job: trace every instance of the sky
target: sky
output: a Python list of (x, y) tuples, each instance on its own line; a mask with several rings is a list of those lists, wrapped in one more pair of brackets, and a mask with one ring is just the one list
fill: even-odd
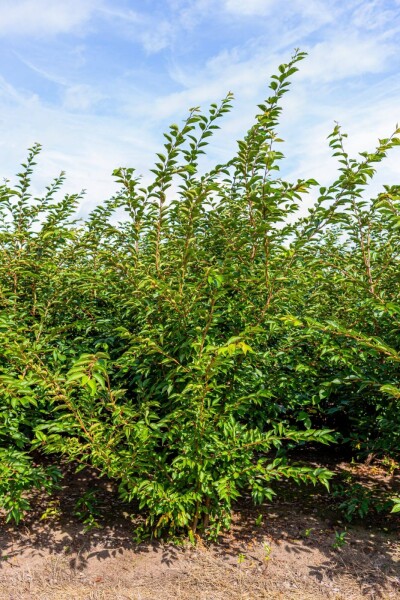
[[(278, 65), (289, 60), (296, 47), (308, 53), (285, 98), (279, 134), (284, 138), (282, 174), (289, 179), (315, 178), (324, 186), (335, 178), (336, 161), (331, 156), (327, 138), (337, 120), (348, 135), (347, 147), (351, 155), (374, 148), (378, 138), (390, 135), (400, 120), (400, 0), (195, 0), (0, 0), (0, 178), (13, 179), (33, 142), (43, 145), (33, 185), (38, 192), (63, 169), (67, 175), (65, 192), (87, 191), (78, 213), (82, 216), (117, 190), (111, 171), (120, 166), (134, 167), (146, 183), (157, 152), (162, 151), (163, 133), (171, 122), (181, 124), (191, 106), (206, 107), (231, 91), (236, 95), (232, 112), (221, 122), (221, 130), (212, 139), (203, 168), (228, 160), (235, 153), (236, 143), (251, 125), (258, 105), (268, 94), (269, 77), (277, 71)], [(396, 148), (380, 169), (371, 193), (376, 193), (383, 183), (400, 184), (400, 152)]]

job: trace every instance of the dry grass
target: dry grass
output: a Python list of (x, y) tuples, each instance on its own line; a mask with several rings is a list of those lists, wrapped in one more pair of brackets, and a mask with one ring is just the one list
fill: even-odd
[[(201, 543), (195, 548), (156, 544), (134, 544), (132, 523), (125, 515), (126, 507), (120, 506), (112, 489), (103, 491), (106, 512), (102, 529), (85, 533), (81, 524), (72, 516), (74, 502), (91, 483), (91, 477), (80, 474), (70, 481), (58, 500), (62, 509), (61, 518), (46, 522), (39, 519), (44, 510), (41, 498), (37, 499), (37, 511), (32, 513), (25, 525), (19, 527), (3, 526), (0, 530), (0, 600), (276, 600), (400, 600), (400, 551), (399, 528), (395, 521), (348, 528), (346, 544), (338, 550), (333, 547), (336, 532), (345, 527), (330, 511), (328, 498), (313, 491), (308, 494), (288, 488), (281, 490), (279, 502), (261, 507), (262, 523), (258, 527), (255, 523), (260, 511), (243, 504), (236, 514), (232, 531), (214, 545), (207, 547)], [(392, 531), (383, 531), (383, 525)]]
[(269, 556), (266, 560), (265, 541), (256, 540), (238, 553), (234, 542), (227, 548), (176, 549), (169, 546), (143, 546), (139, 551), (129, 550), (99, 559), (101, 550), (92, 549), (81, 553), (80, 557), (73, 555), (68, 556), (22, 552), (18, 559), (9, 560), (0, 571), (0, 600), (153, 600), (161, 598), (167, 600), (274, 600), (346, 600), (377, 599), (386, 600), (400, 598), (400, 577), (395, 576), (398, 564), (395, 552), (391, 558), (381, 556), (362, 554), (358, 548), (348, 547), (345, 552), (335, 552), (329, 560), (318, 547), (300, 542), (268, 542)]

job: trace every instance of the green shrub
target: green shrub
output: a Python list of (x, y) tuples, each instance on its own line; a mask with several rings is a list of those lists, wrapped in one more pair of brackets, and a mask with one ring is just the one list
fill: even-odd
[[(270, 85), (270, 93), (232, 160), (202, 175), (198, 162), (220, 119), (231, 108), (231, 94), (204, 114), (194, 107), (181, 128), (173, 124), (165, 136), (164, 152), (157, 155), (153, 182), (145, 188), (130, 167), (113, 172), (120, 188), (117, 194), (94, 210), (84, 224), (71, 219), (79, 196), (55, 200), (63, 175), (48, 188), (44, 198), (32, 198), (29, 193), (30, 177), (40, 146), (33, 147), (15, 190), (7, 183), (1, 187), (0, 272), (0, 332), (1, 448), (28, 456), (31, 451), (60, 455), (83, 466), (90, 463), (100, 475), (117, 479), (122, 498), (137, 501), (155, 535), (202, 530), (213, 536), (229, 525), (232, 503), (246, 493), (257, 503), (273, 496), (273, 481), (284, 478), (328, 485), (329, 470), (290, 463), (285, 452), (312, 443), (333, 443), (332, 427), (334, 412), (346, 414), (346, 439), (362, 439), (367, 449), (373, 418), (379, 414), (386, 452), (398, 440), (383, 422), (399, 416), (384, 400), (396, 373), (392, 356), (376, 348), (376, 325), (394, 345), (393, 315), (396, 311), (393, 287), (397, 262), (396, 223), (383, 198), (365, 205), (360, 198), (373, 167), (398, 140), (382, 140), (375, 154), (362, 154), (362, 162), (348, 161), (330, 188), (319, 188), (319, 198), (307, 216), (297, 216), (304, 195), (319, 185), (315, 180), (284, 181), (279, 177), (278, 124), (281, 100), (304, 53), (296, 52), (289, 64), (282, 65)], [(346, 161), (340, 129), (335, 127), (330, 143), (342, 161)], [(377, 283), (371, 264), (385, 248), (385, 271)], [(46, 481), (27, 469), (32, 486), (41, 487)], [(359, 406), (364, 395), (372, 409), (367, 415)], [(127, 220), (116, 223), (115, 210), (127, 212)], [(7, 491), (8, 481), (0, 475), (0, 486)], [(353, 333), (361, 317), (363, 333)], [(13, 518), (11, 503), (2, 504)], [(369, 230), (368, 243), (359, 236)]]

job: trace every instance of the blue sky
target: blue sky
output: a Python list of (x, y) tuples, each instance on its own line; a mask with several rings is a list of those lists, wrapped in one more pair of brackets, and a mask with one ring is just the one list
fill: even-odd
[[(331, 159), (326, 139), (336, 119), (349, 134), (348, 148), (352, 153), (373, 148), (377, 138), (389, 135), (400, 120), (400, 0), (143, 0), (0, 0), (0, 176), (10, 178), (26, 155), (26, 148), (36, 141), (44, 144), (34, 185), (38, 190), (62, 169), (67, 171), (66, 191), (73, 192), (84, 188), (88, 191), (80, 210), (82, 214), (116, 190), (110, 173), (117, 166), (134, 166), (146, 181), (156, 151), (161, 150), (163, 132), (170, 122), (181, 122), (189, 107), (218, 101), (229, 91), (235, 92), (235, 106), (212, 143), (204, 167), (231, 157), (236, 142), (251, 124), (258, 103), (266, 96), (269, 78), (297, 47), (310, 53), (293, 80), (292, 90), (285, 98), (281, 132), (285, 140), (283, 173), (289, 177), (313, 177), (325, 184), (334, 177), (335, 161)], [(393, 153), (381, 169), (375, 188), (383, 182), (400, 184), (399, 153)]]

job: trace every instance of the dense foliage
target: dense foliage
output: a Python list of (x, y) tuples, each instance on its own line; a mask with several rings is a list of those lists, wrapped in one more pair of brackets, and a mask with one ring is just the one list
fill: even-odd
[[(221, 117), (231, 108), (231, 94), (205, 114), (194, 107), (181, 127), (172, 124), (153, 170), (153, 182), (145, 188), (130, 167), (114, 171), (120, 191), (93, 211), (84, 223), (74, 218), (79, 195), (58, 199), (63, 173), (38, 199), (30, 194), (30, 179), (40, 147), (33, 146), (14, 187), (7, 181), (0, 187), (0, 502), (10, 518), (18, 521), (29, 507), (25, 492), (33, 487), (51, 491), (61, 475), (57, 467), (61, 456), (81, 466), (89, 465), (118, 482), (122, 499), (137, 500), (156, 536), (176, 530), (213, 534), (229, 524), (232, 501), (249, 492), (256, 503), (274, 495), (274, 481), (284, 478), (328, 485), (329, 471), (291, 463), (287, 452), (311, 444), (346, 443), (356, 454), (396, 456), (400, 441), (399, 316), (400, 186), (386, 187), (377, 198), (367, 199), (365, 190), (377, 164), (398, 141), (399, 130), (390, 138), (380, 140), (376, 150), (353, 160), (346, 154), (339, 126), (330, 135), (330, 144), (339, 160), (339, 174), (330, 186), (322, 189), (315, 180), (284, 181), (279, 175), (280, 150), (276, 129), (281, 110), (280, 102), (304, 54), (297, 52), (270, 82), (270, 93), (232, 160), (202, 175), (198, 163)], [(305, 217), (298, 209), (309, 190), (318, 198)], [(45, 454), (54, 456), (50, 464), (39, 459)], [(127, 218), (117, 220), (124, 210)]]

